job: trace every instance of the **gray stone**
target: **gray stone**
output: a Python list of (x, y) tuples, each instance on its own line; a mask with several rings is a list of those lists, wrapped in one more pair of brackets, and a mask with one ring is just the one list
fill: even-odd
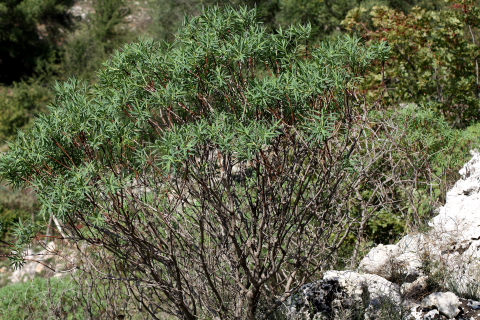
[(393, 305), (400, 306), (401, 300), (398, 286), (383, 278), (377, 275), (366, 274), (362, 274), (352, 271), (327, 271), (322, 280), (307, 284), (301, 287), (298, 293), (291, 297), (289, 304), (289, 313), (292, 319), (296, 319), (301, 318), (300, 315), (306, 319), (319, 319), (323, 316), (332, 317), (338, 317), (344, 310), (365, 307), (365, 319), (375, 319), (375, 312), (385, 301), (392, 302)]
[(434, 307), (442, 314), (446, 316), (450, 319), (456, 317), (460, 312), (459, 305), (460, 307), (461, 303), (459, 299), (454, 293), (450, 292), (435, 292), (424, 298), (422, 302), (422, 307), (426, 308), (430, 308)]
[(370, 304), (378, 305), (382, 299), (386, 298), (400, 304), (401, 300), (400, 289), (397, 285), (380, 276), (371, 274), (363, 274), (352, 271), (329, 271), (324, 274), (324, 280), (335, 280), (339, 282), (341, 286), (349, 295), (354, 297), (358, 300), (367, 289), (368, 291), (370, 299)]
[(398, 269), (398, 266), (396, 264), (396, 258), (403, 253), (402, 252), (401, 248), (396, 245), (385, 245), (381, 244), (371, 250), (362, 260), (359, 265), (359, 269), (364, 272), (381, 276), (389, 280), (394, 276), (394, 270)]

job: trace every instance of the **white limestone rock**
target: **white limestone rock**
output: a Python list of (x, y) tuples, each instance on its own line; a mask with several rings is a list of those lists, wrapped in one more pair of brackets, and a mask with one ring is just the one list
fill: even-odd
[(360, 263), (359, 268), (362, 271), (366, 273), (378, 275), (388, 280), (392, 278), (394, 269), (396, 269), (396, 258), (403, 253), (402, 252), (401, 248), (396, 245), (385, 245), (381, 244), (374, 248), (364, 257)]
[(423, 299), (422, 303), (422, 307), (426, 308), (430, 308), (434, 307), (442, 314), (451, 319), (457, 316), (460, 312), (459, 305), (460, 307), (461, 303), (459, 299), (454, 293), (450, 292), (436, 292), (429, 295)]
[(365, 319), (375, 319), (376, 312), (383, 303), (388, 302), (396, 306), (401, 306), (401, 297), (399, 293), (399, 287), (387, 280), (377, 275), (367, 274), (362, 274), (352, 271), (329, 271), (324, 274), (323, 279), (305, 285), (301, 287), (297, 295), (292, 296), (289, 303), (289, 314), (292, 319), (302, 318), (309, 319), (321, 319), (332, 315), (337, 317), (342, 314), (345, 310), (357, 308), (363, 304), (366, 308)]
[(54, 242), (50, 242), (45, 246), (45, 250), (41, 250), (39, 253), (35, 253), (29, 248), (24, 254), (24, 258), (28, 259), (24, 266), (21, 268), (14, 270), (9, 279), (11, 283), (15, 283), (24, 282), (31, 280), (37, 275), (41, 274), (47, 271), (45, 265), (38, 262), (41, 262), (52, 256), (51, 252), (55, 251), (56, 246)]
[(384, 245), (380, 244), (369, 252), (362, 260), (359, 265), (359, 270), (366, 273), (379, 275), (390, 281), (402, 279), (403, 281), (412, 282), (423, 275), (422, 268), (422, 261), (419, 254), (419, 250), (407, 250), (399, 245)]
[(380, 245), (372, 250), (360, 263), (359, 270), (383, 276), (392, 280), (392, 274), (403, 274), (404, 281), (413, 282), (424, 273), (423, 266), (427, 264), (436, 270), (427, 270), (431, 273), (438, 270), (450, 278), (444, 280), (454, 284), (461, 289), (476, 290), (480, 295), (480, 153), (472, 150), (472, 158), (460, 171), (461, 177), (447, 194), (446, 202), (444, 206), (438, 209), (438, 214), (429, 224), (432, 228), (424, 234), (408, 234), (394, 246), (390, 245), (386, 246)]
[(323, 280), (335, 280), (339, 282), (342, 287), (349, 295), (359, 297), (363, 294), (365, 290), (368, 290), (370, 300), (370, 304), (376, 305), (380, 304), (382, 299), (388, 299), (396, 303), (400, 304), (401, 300), (400, 289), (397, 285), (380, 276), (372, 274), (363, 274), (352, 271), (327, 271), (324, 275)]
[(480, 239), (480, 153), (473, 151), (471, 160), (459, 171), (461, 177), (447, 194), (445, 205), (439, 209), (439, 213), (429, 224), (438, 232), (444, 236), (439, 240), (453, 240), (456, 242), (468, 241)]
[(423, 263), (420, 257), (417, 253), (411, 252), (406, 252), (399, 255), (396, 259), (396, 267), (401, 269), (397, 271), (397, 274), (401, 274), (401, 280), (408, 282), (412, 282), (414, 281), (423, 275)]
[(430, 223), (432, 229), (427, 236), (430, 242), (434, 243), (436, 250), (432, 252), (431, 256), (441, 262), (440, 267), (446, 268), (446, 273), (451, 276), (450, 282), (454, 283), (460, 288), (472, 290), (472, 288), (480, 294), (480, 273), (479, 269), (480, 261), (480, 152), (472, 151), (472, 159), (459, 171), (461, 177), (447, 194), (445, 205), (439, 209), (439, 213)]

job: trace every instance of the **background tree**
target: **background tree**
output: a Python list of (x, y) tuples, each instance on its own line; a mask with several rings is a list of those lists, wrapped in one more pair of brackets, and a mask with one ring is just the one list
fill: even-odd
[[(113, 51), (132, 38), (123, 19), (131, 12), (124, 2), (119, 0), (102, 0), (94, 3), (95, 13), (88, 16), (89, 20), (71, 23), (67, 10), (73, 2), (46, 2), (19, 4), (15, 8), (31, 19), (23, 24), (21, 19), (11, 12), (5, 12), (5, 17), (0, 15), (0, 20), (4, 23), (0, 28), (0, 40), (2, 34), (4, 47), (0, 45), (0, 56), (2, 51), (7, 56), (2, 74), (8, 86), (0, 86), (0, 149), (4, 149), (4, 141), (14, 138), (18, 130), (28, 128), (34, 116), (46, 110), (46, 105), (51, 102), (53, 95), (51, 88), (56, 80), (65, 80), (72, 76), (78, 76), (90, 81), (94, 81), (98, 69)], [(16, 17), (15, 20), (8, 20), (10, 14)]]
[(350, 10), (359, 7), (369, 11), (375, 6), (385, 6), (396, 11), (407, 13), (414, 7), (418, 6), (427, 9), (436, 10), (443, 6), (443, 1), (433, 0), (359, 0), (352, 1), (342, 0), (337, 0), (333, 1), (329, 0), (320, 1), (298, 0), (278, 0), (278, 9), (275, 16), (275, 21), (281, 25), (288, 25), (294, 23), (310, 23), (314, 29), (316, 29), (319, 37), (324, 38), (333, 34), (340, 34), (344, 32), (344, 28), (341, 23), (345, 18)]
[(203, 7), (216, 5), (220, 7), (230, 6), (231, 7), (246, 6), (256, 9), (259, 15), (259, 19), (272, 31), (277, 24), (277, 15), (279, 11), (279, 0), (266, 0), (262, 1), (250, 0), (186, 0), (151, 0), (150, 2), (152, 19), (153, 21), (149, 29), (149, 33), (152, 38), (158, 40), (174, 40), (178, 28), (181, 27), (185, 16), (196, 16), (201, 14)]
[(73, 4), (73, 0), (4, 0), (0, 2), (0, 83), (9, 83), (20, 80), (23, 77), (32, 75), (41, 60), (47, 60), (55, 59), (54, 52), (57, 43), (59, 32), (59, 26), (65, 26), (69, 23), (66, 11)]
[(95, 81), (97, 72), (101, 67), (102, 63), (117, 49), (134, 38), (134, 35), (130, 32), (126, 23), (125, 19), (131, 12), (131, 10), (126, 2), (121, 0), (101, 0), (93, 2), (94, 13), (88, 15), (88, 20), (78, 22), (75, 26), (75, 30), (68, 34), (65, 42), (62, 48), (62, 56), (58, 78), (65, 80), (72, 76), (79, 77), (91, 81)]
[(359, 8), (350, 12), (344, 23), (347, 29), (360, 31), (365, 38), (373, 40), (384, 39), (388, 41), (392, 48), (393, 57), (384, 65), (378, 66), (377, 72), (372, 74), (367, 85), (368, 89), (379, 88), (383, 93), (383, 85), (387, 85), (389, 94), (387, 100), (389, 104), (404, 102), (423, 103), (440, 112), (455, 126), (463, 127), (479, 120), (480, 82), (479, 64), (480, 48), (478, 41), (480, 22), (479, 2), (475, 0), (463, 0), (459, 1), (449, 1), (449, 7), (439, 11), (428, 11), (418, 7), (408, 14), (384, 7), (374, 7), (370, 13), (373, 21), (373, 28), (362, 21), (360, 12), (367, 10)]

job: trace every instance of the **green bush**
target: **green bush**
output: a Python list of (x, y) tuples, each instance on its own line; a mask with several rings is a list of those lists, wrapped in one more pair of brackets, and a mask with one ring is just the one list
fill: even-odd
[(83, 26), (73, 32), (66, 37), (66, 41), (63, 47), (63, 54), (61, 64), (61, 69), (62, 73), (61, 78), (65, 79), (69, 77), (81, 77), (85, 79), (95, 79), (97, 72), (101, 66), (102, 62), (106, 60), (108, 56), (104, 43), (103, 43), (92, 35), (92, 30), (87, 26)]
[(100, 0), (94, 2), (94, 7), (95, 13), (91, 14), (86, 22), (79, 22), (75, 25), (75, 29), (66, 36), (66, 40), (62, 47), (63, 54), (61, 58), (59, 74), (59, 78), (65, 80), (72, 76), (79, 77), (93, 81), (96, 77), (97, 71), (102, 67), (102, 63), (119, 47), (129, 41), (132, 37), (125, 22), (125, 17), (130, 13), (130, 9), (123, 0)]
[[(372, 122), (372, 130), (366, 132), (371, 135), (370, 139), (366, 139), (366, 151), (375, 148), (385, 148), (385, 140), (390, 144), (388, 153), (385, 157), (379, 158), (372, 169), (381, 175), (384, 186), (390, 185), (389, 194), (385, 194), (382, 199), (377, 199), (381, 205), (381, 210), (368, 223), (367, 239), (379, 243), (390, 243), (405, 232), (416, 228), (430, 219), (434, 213), (434, 209), (442, 204), (445, 199), (445, 195), (448, 190), (458, 178), (456, 171), (469, 159), (469, 145), (467, 137), (460, 131), (451, 128), (443, 116), (427, 107), (412, 104), (408, 104), (392, 110), (379, 111), (372, 119), (377, 119), (377, 123)], [(369, 195), (372, 191), (372, 186), (366, 185), (364, 195)], [(366, 154), (371, 157), (371, 152)]]
[[(356, 162), (363, 130), (368, 123), (358, 85), (374, 61), (387, 59), (388, 49), (383, 42), (366, 49), (357, 38), (345, 37), (313, 46), (308, 45), (310, 26), (298, 26), (269, 33), (258, 23), (256, 10), (207, 9), (204, 15), (186, 21), (173, 44), (145, 41), (127, 46), (108, 62), (97, 86), (91, 87), (76, 79), (57, 86), (57, 95), (48, 115), (41, 116), (28, 134), (21, 133), (9, 152), (0, 159), (0, 173), (14, 184), (35, 186), (42, 204), (41, 215), (55, 214), (64, 224), (70, 239), (92, 246), (91, 263), (111, 262), (107, 273), (127, 287), (151, 315), (164, 311), (181, 318), (266, 319), (300, 285), (318, 276), (321, 269), (330, 266), (348, 234), (358, 227), (358, 219), (346, 203), (365, 179), (363, 167)], [(35, 228), (26, 227), (17, 231), (22, 241), (34, 235)]]
[[(44, 44), (35, 42), (30, 49), (28, 43), (21, 36), (25, 30), (17, 30), (10, 24), (14, 23), (5, 17), (0, 18), (0, 68), (16, 68), (16, 64), (7, 59), (2, 61), (2, 50), (27, 50), (23, 53), (8, 52), (12, 59), (18, 59), (30, 63), (23, 55), (31, 55), (38, 74), (20, 82), (14, 82), (9, 86), (0, 86), (0, 148), (4, 145), (6, 140), (14, 139), (18, 131), (28, 128), (34, 116), (41, 112), (46, 111), (46, 105), (51, 102), (52, 94), (50, 88), (56, 79), (64, 79), (70, 76), (81, 76), (87, 79), (93, 79), (101, 65), (115, 49), (126, 41), (129, 37), (128, 33), (122, 24), (124, 17), (130, 12), (121, 0), (103, 0), (96, 3), (95, 8), (97, 12), (91, 16), (92, 23), (80, 23), (75, 26), (75, 30), (62, 35), (63, 46), (50, 47), (48, 56), (36, 56)], [(6, 15), (10, 14), (28, 17), (31, 24), (45, 23), (52, 38), (58, 32), (59, 22), (66, 18), (65, 12), (71, 2), (61, 0), (28, 3), (16, 1), (0, 4), (0, 11), (3, 5), (7, 7)], [(17, 79), (22, 75), (23, 69), (19, 68), (13, 75), (6, 72), (0, 72), (3, 76)], [(12, 44), (11, 48), (1, 42), (15, 41), (23, 41), (19, 48)], [(35, 30), (33, 37), (38, 38), (38, 34)], [(61, 61), (57, 61), (56, 57), (61, 57)], [(7, 10), (14, 10), (14, 14)], [(21, 27), (28, 28), (28, 24)], [(34, 68), (33, 63), (29, 68)]]
[[(94, 2), (95, 14), (91, 16), (91, 22), (93, 35), (104, 43), (110, 44), (116, 38), (124, 32), (118, 27), (125, 22), (125, 17), (131, 12), (123, 0), (98, 0)], [(111, 47), (110, 49), (116, 49)]]
[(275, 28), (277, 22), (276, 16), (279, 9), (279, 5), (277, 0), (265, 0), (260, 2), (253, 0), (192, 0), (188, 1), (174, 0), (149, 0), (150, 13), (153, 20), (149, 28), (149, 34), (151, 38), (158, 40), (164, 40), (173, 41), (177, 31), (182, 25), (185, 16), (199, 16), (202, 12), (202, 7), (215, 5), (220, 7), (231, 6), (231, 7), (246, 6), (250, 8), (256, 8), (260, 18), (269, 29)]
[(329, 35), (343, 33), (342, 22), (349, 11), (357, 7), (361, 7), (368, 11), (375, 6), (385, 6), (400, 12), (410, 12), (416, 5), (426, 9), (436, 9), (443, 4), (443, 0), (347, 0), (338, 0), (334, 1), (330, 0), (320, 1), (298, 0), (279, 0), (275, 20), (282, 25), (288, 25), (294, 23), (311, 23), (313, 28), (317, 30), (318, 35), (322, 38)]
[[(62, 304), (72, 296), (73, 287), (71, 282), (65, 279), (53, 278), (55, 279), (36, 278), (35, 280), (22, 283), (8, 285), (0, 288), (0, 319), (5, 320), (32, 319), (38, 320), (49, 319), (59, 319), (61, 315), (54, 312), (67, 306)], [(75, 315), (71, 313), (71, 316), (62, 319), (75, 319)]]
[[(0, 237), (4, 240), (11, 240), (12, 229), (16, 223), (21, 220), (26, 221), (31, 220), (31, 219), (39, 209), (39, 205), (35, 195), (31, 190), (26, 190), (22, 191), (18, 190), (13, 190), (4, 184), (0, 184), (0, 227), (1, 225)], [(4, 254), (8, 254), (9, 252), (2, 252)], [(11, 249), (7, 248), (8, 251)]]
[(364, 256), (372, 245), (380, 243), (394, 243), (407, 232), (421, 228), (435, 213), (434, 209), (443, 204), (446, 192), (458, 178), (457, 170), (469, 159), (469, 149), (475, 146), (472, 140), (472, 135), (452, 128), (442, 116), (430, 108), (413, 104), (407, 104), (397, 107), (372, 110), (368, 118), (369, 124), (364, 130), (364, 138), (359, 142), (361, 146), (355, 160), (363, 169), (367, 178), (357, 189), (347, 204), (358, 217), (358, 231), (347, 237), (345, 246), (339, 254), (339, 268), (345, 267), (345, 261), (349, 262), (349, 267), (355, 267), (358, 259)]
[(450, 123), (457, 127), (463, 127), (480, 120), (480, 78), (479, 63), (480, 47), (478, 42), (480, 22), (479, 0), (449, 0), (450, 6), (439, 11), (429, 11), (417, 7), (407, 14), (384, 7), (374, 7), (370, 13), (373, 21), (373, 29), (361, 20), (361, 12), (367, 10), (362, 8), (351, 11), (343, 23), (349, 30), (356, 30), (374, 42), (380, 39), (387, 40), (392, 48), (393, 58), (384, 64), (378, 66), (377, 71), (370, 76), (366, 85), (367, 90), (375, 91), (387, 89), (389, 103), (409, 102), (425, 104), (441, 113)]

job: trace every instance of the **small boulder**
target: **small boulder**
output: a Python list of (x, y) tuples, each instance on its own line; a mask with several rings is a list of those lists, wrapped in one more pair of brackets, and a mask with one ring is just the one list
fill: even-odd
[(302, 286), (297, 294), (291, 297), (289, 305), (289, 312), (292, 317), (296, 319), (300, 316), (306, 317), (306, 319), (318, 319), (324, 317), (339, 316), (343, 310), (363, 310), (366, 319), (375, 319), (375, 315), (378, 309), (384, 304), (390, 302), (396, 306), (400, 306), (401, 302), (400, 290), (398, 286), (383, 278), (377, 275), (367, 274), (362, 274), (352, 271), (329, 271), (324, 274), (323, 279)]
[(450, 319), (455, 318), (460, 312), (459, 305), (460, 307), (461, 303), (459, 299), (454, 293), (450, 292), (436, 292), (429, 295), (423, 299), (422, 304), (422, 308), (436, 308), (440, 313), (444, 315)]
[(359, 268), (362, 271), (366, 273), (373, 274), (383, 277), (388, 280), (391, 280), (395, 275), (398, 270), (397, 260), (395, 259), (403, 253), (400, 247), (396, 245), (385, 245), (381, 244), (374, 248), (364, 257), (360, 263)]
[(327, 271), (324, 275), (323, 280), (337, 280), (347, 293), (357, 299), (361, 299), (361, 295), (368, 291), (370, 302), (370, 304), (377, 305), (382, 301), (380, 300), (388, 299), (400, 304), (401, 299), (399, 287), (395, 284), (378, 275), (370, 274), (362, 274), (352, 271)]

